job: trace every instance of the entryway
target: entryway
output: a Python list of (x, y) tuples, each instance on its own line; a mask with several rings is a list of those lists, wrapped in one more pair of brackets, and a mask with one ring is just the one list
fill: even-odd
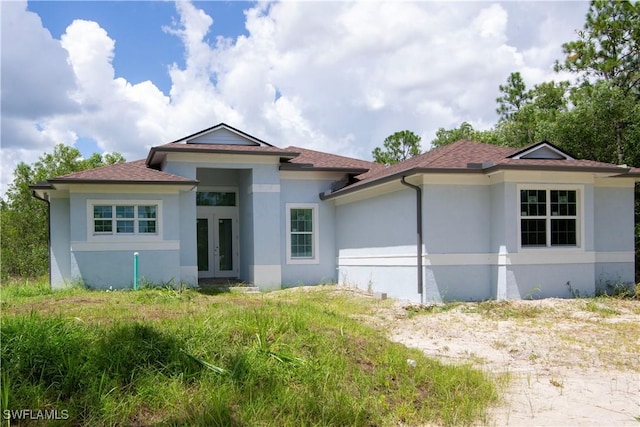
[(199, 278), (238, 278), (239, 248), (237, 191), (198, 191), (197, 204), (197, 261)]

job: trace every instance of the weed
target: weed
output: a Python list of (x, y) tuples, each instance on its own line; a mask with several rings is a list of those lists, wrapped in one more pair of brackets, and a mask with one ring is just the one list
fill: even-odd
[(549, 381), (551, 385), (552, 385), (555, 387), (563, 389), (564, 385), (563, 381), (555, 379), (556, 378), (551, 378)]
[(598, 299), (590, 299), (585, 305), (585, 310), (591, 312), (596, 313), (602, 316), (607, 316), (620, 315), (620, 311), (606, 306), (598, 302)]
[[(377, 332), (354, 320), (353, 316), (366, 314), (377, 301), (337, 292), (330, 288), (314, 292), (281, 291), (249, 299), (230, 294), (206, 295), (193, 290), (168, 288), (145, 288), (137, 292), (100, 292), (84, 290), (71, 294), (23, 292), (23, 296), (2, 293), (12, 308), (3, 311), (0, 328), (2, 367), (0, 398), (3, 407), (17, 408), (68, 407), (71, 425), (367, 425), (471, 424), (483, 417), (486, 407), (497, 399), (496, 385), (481, 372), (468, 367), (445, 366), (425, 357), (422, 353), (388, 341)], [(409, 366), (407, 359), (415, 360), (415, 366)]]

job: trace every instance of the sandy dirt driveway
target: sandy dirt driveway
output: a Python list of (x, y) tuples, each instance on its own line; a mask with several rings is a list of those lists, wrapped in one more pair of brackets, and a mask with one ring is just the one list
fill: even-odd
[(469, 364), (505, 379), (503, 400), (492, 409), (483, 425), (499, 426), (640, 426), (640, 301), (608, 298), (566, 300), (552, 299), (529, 301), (466, 303), (429, 306), (416, 306), (395, 302), (391, 305), (380, 305), (377, 315), (369, 320), (385, 331), (390, 339), (421, 350), (427, 355), (447, 363)]

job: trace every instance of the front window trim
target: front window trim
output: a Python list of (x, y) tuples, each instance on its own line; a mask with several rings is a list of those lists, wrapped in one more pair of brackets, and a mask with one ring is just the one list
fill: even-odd
[(130, 241), (141, 242), (162, 240), (162, 200), (113, 200), (89, 199), (87, 203), (86, 219), (87, 241), (109, 241), (126, 242)]
[[(517, 237), (518, 247), (521, 251), (560, 250), (583, 250), (584, 231), (584, 186), (574, 185), (524, 184), (517, 185), (517, 195), (516, 199), (517, 207)], [(551, 221), (560, 219), (575, 219), (576, 223), (575, 228), (576, 245), (553, 245), (551, 242)], [(545, 230), (546, 234), (545, 241), (546, 245), (523, 245), (522, 240), (522, 219), (537, 219), (544, 218), (546, 226)], [(546, 211), (544, 215), (532, 216), (523, 215), (521, 201), (521, 194), (522, 190), (534, 190), (545, 191), (546, 197)], [(554, 215), (551, 209), (551, 191), (575, 191), (576, 197), (576, 215)]]
[[(286, 213), (285, 218), (286, 242), (286, 260), (287, 264), (319, 264), (320, 260), (319, 253), (319, 239), (320, 234), (318, 216), (319, 205), (315, 203), (286, 203), (285, 207)], [(312, 216), (311, 220), (312, 224), (312, 232), (291, 232), (291, 212), (296, 209), (310, 209), (312, 212)], [(312, 255), (309, 257), (297, 257), (292, 255), (292, 234), (310, 234), (312, 237)]]

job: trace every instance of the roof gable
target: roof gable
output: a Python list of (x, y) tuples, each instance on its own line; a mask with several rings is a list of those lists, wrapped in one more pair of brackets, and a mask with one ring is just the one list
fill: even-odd
[(575, 160), (572, 156), (552, 144), (547, 141), (543, 141), (524, 148), (509, 156), (509, 158), (516, 159), (538, 159), (561, 160)]
[(461, 140), (452, 144), (436, 148), (420, 155), (382, 169), (373, 169), (368, 172), (358, 176), (358, 181), (345, 187), (328, 194), (322, 194), (321, 198), (326, 199), (390, 181), (414, 174), (443, 173), (487, 174), (506, 169), (528, 170), (563, 171), (598, 173), (609, 176), (620, 176), (637, 177), (637, 170), (601, 162), (575, 159), (560, 149), (545, 141), (524, 148), (516, 149), (465, 140)]
[(223, 145), (258, 146), (272, 147), (274, 146), (255, 137), (223, 123), (214, 126), (195, 133), (172, 142), (171, 144), (200, 144)]

